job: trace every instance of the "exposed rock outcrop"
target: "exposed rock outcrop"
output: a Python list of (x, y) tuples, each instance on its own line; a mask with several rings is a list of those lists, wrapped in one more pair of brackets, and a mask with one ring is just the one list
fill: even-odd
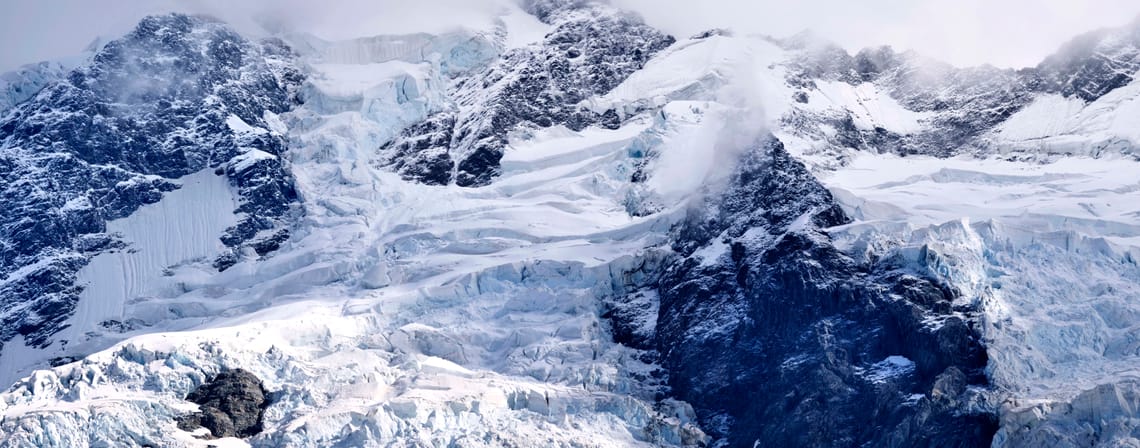
[(823, 229), (850, 222), (828, 191), (774, 139), (747, 154), (727, 191), (710, 195), (707, 207), (696, 207), (679, 231), (673, 248), (682, 255), (666, 269), (658, 285), (660, 304), (654, 337), (676, 397), (694, 404), (704, 429), (735, 447), (753, 446), (756, 441), (771, 446), (987, 446), (996, 428), (996, 415), (967, 393), (968, 386), (986, 387), (986, 356), (976, 325), (979, 309), (972, 307), (951, 308), (957, 293), (937, 280), (888, 261), (863, 266), (836, 249)]
[(178, 419), (179, 429), (190, 431), (200, 428), (209, 429), (212, 437), (216, 438), (231, 437), (251, 437), (261, 432), (263, 413), (270, 403), (269, 394), (259, 378), (244, 369), (234, 369), (219, 374), (190, 393), (185, 399), (200, 405), (200, 411)]
[(655, 54), (673, 43), (675, 39), (645, 24), (639, 19), (604, 6), (580, 4), (576, 2), (539, 2), (532, 6), (539, 18), (555, 27), (540, 44), (511, 50), (487, 68), (456, 78), (449, 94), (457, 105), (409, 128), (382, 149), (383, 155), (404, 178), (435, 185), (451, 183), (468, 187), (487, 185), (500, 174), (500, 165), (509, 132), (521, 125), (544, 128), (559, 125), (578, 131), (593, 124), (613, 129), (620, 126), (620, 119), (615, 111), (596, 112), (580, 106), (582, 101), (608, 92), (640, 68)]

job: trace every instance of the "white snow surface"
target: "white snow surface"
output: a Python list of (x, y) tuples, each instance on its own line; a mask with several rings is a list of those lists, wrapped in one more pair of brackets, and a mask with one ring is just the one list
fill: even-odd
[(132, 319), (142, 322), (160, 319), (167, 313), (182, 313), (174, 303), (160, 304), (163, 300), (178, 297), (211, 271), (210, 262), (225, 248), (219, 239), (225, 229), (238, 222), (233, 212), (237, 205), (226, 177), (215, 175), (211, 169), (178, 179), (181, 188), (167, 194), (157, 203), (144, 206), (129, 217), (107, 222), (107, 232), (118, 236), (127, 246), (95, 256), (78, 274), (76, 284), (84, 288), (74, 314), (67, 322), (68, 328), (56, 336), (58, 343), (44, 350), (25, 350), (21, 340), (6, 345), (0, 356), (0, 383), (9, 385), (28, 373), (30, 368), (43, 367), (50, 358), (80, 353), (105, 346), (103, 341), (85, 342), (89, 337), (114, 332), (114, 328)]
[(498, 24), (504, 34), (503, 45), (507, 48), (518, 48), (542, 41), (548, 33), (552, 31), (553, 27), (540, 21), (534, 16), (522, 10), (518, 4), (513, 3), (503, 9), (502, 15), (498, 19)]
[(919, 226), (929, 226), (966, 218), (976, 221), (998, 220), (1027, 231), (1043, 233), (1072, 230), (1091, 236), (1104, 237), (1110, 242), (1123, 247), (1140, 247), (1140, 183), (1134, 175), (1140, 163), (1126, 158), (1101, 158), (1073, 157), (1046, 164), (1009, 161), (999, 159), (906, 157), (863, 153), (855, 156), (847, 167), (833, 172), (823, 172), (820, 176), (850, 208), (852, 216), (863, 221), (885, 221), (904, 222)]
[(769, 122), (774, 121), (788, 109), (792, 91), (785, 83), (785, 69), (780, 65), (789, 55), (766, 39), (747, 37), (730, 37), (716, 35), (705, 39), (680, 41), (662, 52), (609, 93), (591, 102), (594, 109), (600, 112), (612, 108), (629, 113), (641, 107), (661, 106), (673, 100), (719, 100), (727, 104), (753, 106), (764, 110)]
[(896, 355), (892, 355), (879, 362), (873, 364), (863, 373), (872, 383), (886, 383), (896, 377), (912, 374), (915, 370), (917, 364), (905, 357)]
[(872, 83), (863, 83), (856, 86), (837, 81), (821, 81), (816, 83), (818, 89), (810, 91), (808, 103), (810, 108), (818, 108), (822, 110), (833, 108), (850, 111), (855, 125), (860, 130), (872, 131), (881, 128), (900, 135), (906, 135), (920, 132), (924, 127), (923, 122), (933, 114), (926, 112), (915, 112), (907, 110), (897, 101)]

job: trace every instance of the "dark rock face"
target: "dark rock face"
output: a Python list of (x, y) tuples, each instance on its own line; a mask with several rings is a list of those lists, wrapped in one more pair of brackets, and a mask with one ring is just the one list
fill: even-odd
[[(897, 53), (889, 47), (865, 49), (853, 56), (831, 43), (809, 47), (793, 42), (780, 41), (781, 45), (801, 53), (789, 63), (789, 83), (807, 89), (814, 89), (816, 80), (838, 81), (853, 84), (871, 82), (883, 89), (908, 110), (931, 113), (930, 130), (911, 135), (894, 134), (884, 129), (864, 130), (856, 129), (849, 114), (824, 114), (800, 112), (783, 118), (785, 127), (841, 147), (902, 154), (921, 154), (944, 157), (956, 154), (961, 147), (1002, 122), (1033, 100), (1035, 92), (1024, 73), (988, 67), (958, 68), (911, 53)], [(816, 132), (816, 123), (827, 124), (837, 131), (833, 136)]]
[(262, 420), (264, 411), (270, 404), (267, 391), (260, 380), (250, 372), (240, 369), (236, 369), (221, 373), (189, 394), (185, 399), (201, 406), (199, 412), (178, 419), (179, 428), (189, 432), (202, 427), (209, 429), (213, 438), (234, 437), (244, 438), (254, 436), (262, 431)]
[(381, 150), (403, 178), (440, 186), (454, 181), (457, 185), (471, 187), (486, 185), (500, 174), (500, 163), (508, 132), (520, 125), (543, 127), (562, 125), (577, 131), (594, 124), (615, 128), (621, 124), (615, 112), (597, 113), (579, 107), (581, 101), (610, 91), (657, 53), (675, 41), (638, 20), (607, 8), (587, 5), (582, 2), (536, 2), (530, 6), (538, 17), (556, 27), (540, 45), (512, 50), (487, 68), (456, 80), (450, 94), (458, 104), (458, 111), (443, 112), (407, 129)]
[(1041, 82), (1035, 86), (1040, 90), (1062, 94), (1067, 97), (1076, 96), (1087, 102), (1094, 101), (1114, 90), (1131, 83), (1140, 67), (1140, 18), (1124, 28), (1103, 30), (1087, 33), (1071, 41), (1036, 67), (1036, 79)]
[[(208, 168), (226, 176), (240, 195), (239, 222), (221, 238), (234, 252), (217, 260), (216, 268), (227, 269), (239, 249), (248, 245), (263, 254), (275, 248), (295, 209), (297, 198), (290, 172), (280, 156), (286, 149), (284, 137), (271, 132), (238, 134), (226, 124), (232, 115), (252, 126), (267, 128), (265, 114), (286, 112), (294, 105), (293, 92), (304, 78), (292, 63), (293, 53), (279, 41), (252, 43), (212, 19), (175, 14), (144, 19), (131, 34), (105, 45), (87, 66), (76, 69), (0, 119), (0, 200), (6, 211), (0, 218), (0, 344), (21, 333), (30, 346), (45, 347), (73, 310), (81, 290), (74, 284), (76, 272), (96, 253), (122, 245), (105, 232), (105, 221), (129, 216), (141, 206), (159, 201), (164, 193), (179, 188), (174, 179)], [(250, 163), (238, 163), (252, 149), (272, 155)]]
[[(705, 430), (732, 446), (751, 447), (756, 440), (767, 446), (987, 446), (997, 426), (993, 413), (972, 405), (966, 386), (985, 386), (985, 352), (978, 338), (975, 309), (951, 309), (956, 291), (890, 260), (863, 266), (835, 249), (822, 229), (849, 221), (824, 187), (774, 139), (746, 157), (729, 188), (693, 213), (679, 230), (673, 247), (681, 256), (667, 266), (657, 286), (660, 303), (654, 340), (676, 396), (695, 405)], [(727, 248), (713, 263), (692, 254), (716, 241)]]

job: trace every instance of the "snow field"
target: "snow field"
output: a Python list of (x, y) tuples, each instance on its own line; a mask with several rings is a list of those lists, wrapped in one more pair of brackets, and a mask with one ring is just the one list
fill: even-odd
[(1135, 149), (1140, 141), (1140, 128), (1135, 124), (1140, 123), (1140, 83), (1133, 82), (1128, 85), (1114, 90), (1093, 102), (1086, 104), (1077, 97), (1066, 98), (1055, 94), (1042, 96), (1014, 115), (991, 133), (990, 139), (992, 146), (1000, 151), (1007, 152), (1011, 149), (1036, 151), (1041, 153), (1086, 156), (1103, 156), (1124, 152), (1136, 155)]

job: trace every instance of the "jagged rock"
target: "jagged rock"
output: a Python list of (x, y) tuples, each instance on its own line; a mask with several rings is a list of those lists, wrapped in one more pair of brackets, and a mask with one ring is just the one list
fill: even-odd
[(1036, 67), (1035, 80), (1039, 80), (1038, 89), (1049, 92), (1059, 93), (1067, 97), (1076, 96), (1087, 102), (1091, 102), (1118, 88), (1129, 84), (1140, 67), (1140, 18), (1128, 26), (1117, 29), (1105, 29), (1084, 34), (1072, 40)]
[(405, 178), (437, 186), (453, 182), (463, 187), (484, 186), (500, 174), (500, 164), (508, 132), (524, 123), (540, 127), (562, 125), (576, 131), (595, 124), (613, 129), (621, 125), (616, 111), (595, 112), (579, 107), (582, 101), (608, 92), (641, 67), (655, 54), (673, 43), (674, 39), (646, 25), (639, 19), (603, 6), (577, 2), (533, 2), (530, 6), (542, 20), (556, 27), (541, 44), (509, 51), (489, 67), (456, 79), (448, 95), (456, 100), (458, 110), (445, 111), (409, 128), (382, 149), (390, 165)]
[[(773, 138), (759, 149), (748, 153), (727, 190), (715, 193), (708, 207), (697, 207), (678, 232), (673, 248), (683, 256), (668, 266), (659, 283), (660, 309), (654, 337), (675, 394), (694, 405), (705, 429), (733, 446), (750, 446), (757, 441), (775, 446), (977, 446), (988, 444), (995, 429), (993, 414), (934, 401), (926, 395), (932, 388), (957, 394), (967, 384), (985, 387), (986, 360), (979, 333), (964, 323), (930, 326), (927, 319), (941, 317), (952, 320), (950, 309), (934, 306), (945, 301), (947, 292), (933, 280), (900, 273), (890, 266), (861, 266), (834, 248), (820, 229), (842, 224), (849, 220), (823, 186)], [(715, 261), (698, 262), (692, 254), (712, 244), (726, 247)], [(941, 372), (968, 372), (959, 377)], [(977, 309), (966, 313), (977, 320)]]
[(956, 366), (952, 366), (947, 368), (944, 372), (936, 377), (930, 393), (931, 397), (937, 399), (954, 400), (965, 391), (968, 385), (968, 379), (964, 373)]
[(244, 369), (234, 369), (219, 374), (190, 393), (185, 399), (200, 405), (200, 411), (178, 419), (179, 428), (188, 431), (203, 428), (209, 429), (212, 438), (235, 437), (251, 437), (261, 432), (263, 413), (270, 403), (269, 394), (259, 378)]
[[(76, 273), (96, 254), (110, 246), (87, 242), (114, 238), (104, 234), (106, 221), (127, 217), (146, 204), (153, 204), (178, 186), (174, 179), (212, 167), (226, 176), (239, 195), (238, 224), (219, 236), (232, 252), (221, 256), (215, 266), (224, 270), (246, 245), (265, 254), (283, 241), (282, 231), (295, 214), (297, 198), (290, 172), (281, 157), (286, 147), (284, 136), (268, 131), (267, 114), (282, 113), (294, 107), (294, 92), (304, 78), (291, 60), (296, 56), (281, 41), (250, 42), (215, 19), (175, 14), (145, 18), (131, 33), (102, 47), (89, 62), (50, 84), (0, 120), (0, 196), (6, 212), (0, 219), (0, 345), (19, 334), (33, 347), (47, 346), (75, 307), (80, 291), (74, 284)], [(237, 132), (228, 123), (232, 117), (265, 132)], [(250, 163), (238, 163), (253, 150), (269, 155)]]
[[(947, 157), (987, 146), (980, 138), (1043, 94), (1055, 93), (1091, 102), (1131, 82), (1140, 65), (1140, 20), (1124, 27), (1097, 31), (1077, 37), (1037, 66), (1020, 70), (1000, 69), (990, 66), (959, 68), (909, 52), (898, 53), (889, 47), (868, 48), (852, 56), (838, 46), (807, 34), (773, 42), (796, 54), (787, 64), (789, 85), (811, 88), (819, 81), (838, 81), (852, 84), (873, 83), (910, 111), (931, 113), (926, 128), (912, 134), (895, 134), (882, 129), (859, 130), (850, 122), (850, 114), (799, 113), (782, 118), (787, 129), (799, 134), (809, 134), (839, 147), (902, 154), (919, 154)], [(835, 128), (836, 134), (816, 132), (823, 127)]]

